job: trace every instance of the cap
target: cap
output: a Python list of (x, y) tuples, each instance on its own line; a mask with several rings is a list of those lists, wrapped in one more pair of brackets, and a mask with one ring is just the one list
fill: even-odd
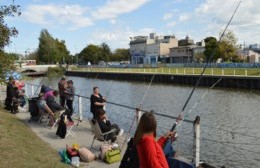
[(9, 81), (14, 80), (13, 76), (10, 76), (9, 79)]

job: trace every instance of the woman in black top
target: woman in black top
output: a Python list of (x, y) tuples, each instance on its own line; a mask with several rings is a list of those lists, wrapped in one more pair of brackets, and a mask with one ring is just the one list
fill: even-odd
[(93, 119), (97, 119), (98, 115), (98, 111), (99, 109), (103, 109), (106, 103), (104, 102), (106, 101), (105, 97), (104, 97), (99, 93), (99, 89), (98, 87), (94, 87), (93, 90), (93, 94), (91, 96), (91, 100), (90, 98), (91, 103), (90, 110), (93, 115)]

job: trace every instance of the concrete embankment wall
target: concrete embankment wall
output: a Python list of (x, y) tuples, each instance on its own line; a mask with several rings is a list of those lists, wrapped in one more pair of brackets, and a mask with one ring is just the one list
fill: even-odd
[[(211, 86), (221, 78), (223, 79), (214, 87), (230, 88), (251, 89), (260, 90), (260, 77), (238, 76), (214, 76), (204, 75), (201, 80), (199, 86)], [(93, 78), (114, 80), (129, 81), (150, 82), (151, 78), (152, 78), (153, 74), (141, 73), (123, 73), (101, 72), (94, 72), (72, 71), (68, 71), (67, 70), (66, 75), (71, 76), (75, 76)], [(198, 79), (200, 75), (181, 75), (159, 74), (155, 74), (153, 81), (153, 83), (177, 84), (184, 85), (194, 85)]]

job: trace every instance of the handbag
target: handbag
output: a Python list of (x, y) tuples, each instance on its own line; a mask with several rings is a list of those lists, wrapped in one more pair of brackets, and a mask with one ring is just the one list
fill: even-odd
[(117, 149), (108, 150), (105, 154), (104, 160), (105, 162), (110, 164), (116, 162), (120, 161), (121, 159), (120, 150), (119, 148), (115, 148)]

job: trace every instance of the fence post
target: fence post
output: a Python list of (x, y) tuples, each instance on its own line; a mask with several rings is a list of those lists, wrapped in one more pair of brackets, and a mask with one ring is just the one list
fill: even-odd
[(79, 117), (80, 122), (83, 118), (82, 113), (82, 99), (79, 95), (78, 100), (78, 105)]
[(245, 76), (247, 76), (247, 69), (245, 69)]
[(194, 156), (193, 161), (195, 165), (195, 167), (198, 167), (199, 166), (200, 158), (200, 117), (198, 116), (196, 116), (196, 118), (194, 122), (194, 126), (193, 124), (194, 128)]
[(156, 69), (156, 74), (157, 72), (157, 67)]
[(140, 119), (143, 114), (143, 112), (139, 110), (137, 112), (137, 126), (138, 126)]
[(31, 97), (35, 96), (34, 95), (34, 87), (35, 86), (31, 85)]
[(222, 76), (224, 76), (224, 69), (222, 69)]

